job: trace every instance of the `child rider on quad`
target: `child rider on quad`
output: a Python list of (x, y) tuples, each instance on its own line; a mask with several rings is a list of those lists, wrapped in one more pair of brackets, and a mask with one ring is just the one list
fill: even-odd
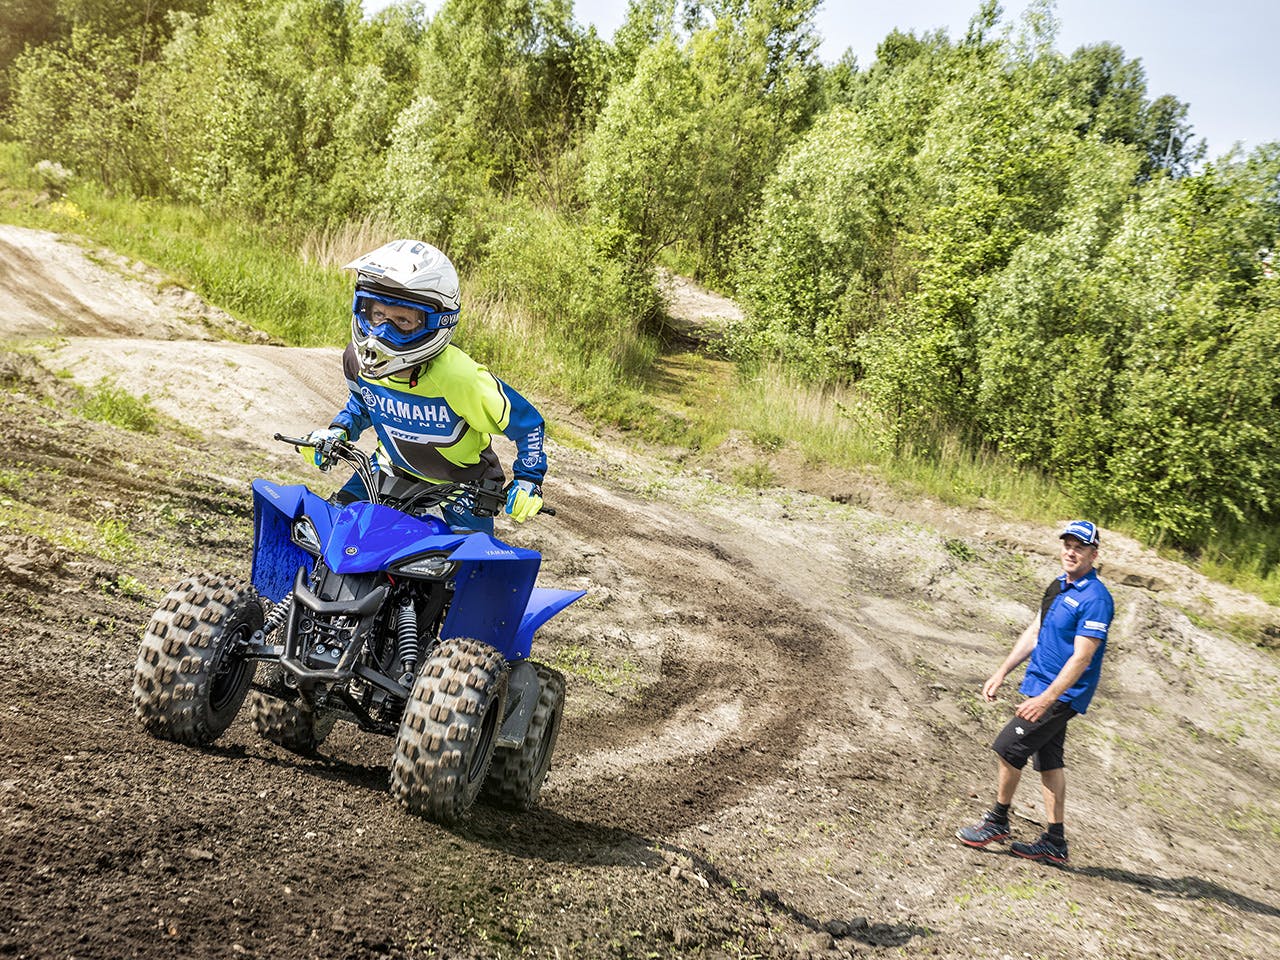
[[(439, 249), (422, 241), (396, 240), (345, 265), (356, 271), (351, 339), (343, 355), (343, 370), (351, 395), (327, 429), (312, 430), (300, 452), (313, 465), (327, 469), (334, 439), (356, 439), (371, 425), (379, 438), (374, 460), (382, 490), (409, 489), (423, 482), (491, 481), (501, 487), (505, 474), (491, 446), (491, 434), (500, 431), (518, 445), (504, 512), (520, 523), (542, 510), (541, 482), (546, 470), (543, 417), (523, 397), (450, 342), (460, 310), (459, 282), (454, 266)], [(493, 533), (493, 517), (477, 517), (466, 501), (444, 503), (444, 518), (453, 530)], [(368, 498), (362, 481), (355, 475), (332, 498), (339, 504)]]

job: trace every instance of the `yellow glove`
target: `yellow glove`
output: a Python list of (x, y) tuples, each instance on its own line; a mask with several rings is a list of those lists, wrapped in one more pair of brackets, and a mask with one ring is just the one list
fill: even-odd
[(517, 480), (509, 487), (505, 510), (517, 523), (521, 523), (539, 513), (543, 505), (543, 500), (540, 486), (530, 481), (524, 480)]
[(300, 446), (296, 448), (305, 460), (310, 464), (323, 470), (327, 470), (332, 460), (332, 455), (331, 451), (333, 440), (347, 440), (347, 433), (342, 428), (331, 428), (313, 430), (306, 438), (310, 445)]

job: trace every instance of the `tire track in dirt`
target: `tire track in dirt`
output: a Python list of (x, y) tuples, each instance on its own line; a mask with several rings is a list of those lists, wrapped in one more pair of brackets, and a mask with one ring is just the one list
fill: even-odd
[[(580, 478), (571, 456), (557, 475), (569, 531), (586, 543), (604, 544), (610, 559), (635, 579), (624, 588), (646, 598), (639, 621), (661, 607), (675, 624), (662, 646), (655, 679), (601, 723), (566, 730), (547, 797), (566, 813), (648, 833), (660, 833), (737, 801), (752, 784), (768, 782), (793, 763), (817, 725), (834, 717), (826, 707), (835, 695), (828, 679), (838, 675), (839, 639), (814, 619), (800, 613), (786, 596), (763, 585), (749, 560), (736, 556), (709, 535), (691, 531), (680, 516), (650, 504), (570, 493)], [(179, 344), (139, 341), (72, 340), (59, 357), (81, 365), (80, 375), (90, 378), (113, 373), (122, 353), (131, 355), (130, 368), (171, 365), (175, 349), (225, 370), (237, 383), (250, 376), (298, 385), (275, 391), (304, 422), (329, 416), (346, 391), (337, 372), (337, 352), (226, 344)], [(122, 464), (127, 452), (100, 450), (86, 459), (84, 450), (45, 443), (39, 463), (86, 490), (106, 484), (149, 498), (183, 498), (194, 509), (222, 510), (218, 494), (183, 476), (132, 475)], [(189, 394), (166, 390), (160, 377), (158, 400), (175, 405), (170, 412), (186, 422), (201, 420)], [(264, 439), (261, 417), (241, 425), (261, 447), (279, 447)], [(231, 358), (260, 357), (265, 370)], [(228, 407), (226, 389), (209, 392)]]
[(791, 768), (822, 727), (838, 718), (845, 640), (772, 587), (748, 559), (737, 555), (708, 533), (670, 516), (671, 530), (659, 521), (663, 507), (561, 490), (556, 501), (565, 504), (561, 520), (576, 534), (603, 544), (610, 558), (638, 578), (626, 587), (645, 597), (645, 609), (676, 626), (663, 631), (656, 677), (576, 740), (552, 777), (547, 801), (564, 814), (583, 815), (607, 810), (620, 827), (664, 836), (705, 819)]
[[(636, 696), (589, 720), (589, 732), (568, 738), (567, 770), (554, 770), (547, 801), (556, 809), (607, 818), (642, 833), (665, 838), (714, 821), (738, 806), (758, 810), (816, 784), (916, 781), (925, 763), (945, 765), (960, 751), (972, 752), (972, 718), (955, 706), (954, 678), (935, 672), (922, 657), (983, 652), (974, 635), (998, 625), (971, 612), (972, 590), (963, 585), (953, 597), (938, 592), (930, 620), (919, 616), (918, 597), (950, 564), (941, 539), (923, 535), (915, 553), (897, 554), (854, 531), (827, 531), (821, 518), (776, 529), (761, 517), (743, 527), (710, 510), (699, 520), (673, 506), (642, 501), (581, 481), (584, 469), (577, 463), (568, 468), (568, 490), (557, 487), (557, 501), (567, 505), (558, 522), (570, 525), (581, 543), (597, 542), (630, 580), (603, 583), (644, 597), (648, 618), (663, 625), (657, 671)], [(966, 613), (964, 628), (946, 629), (949, 611)], [(750, 535), (757, 528), (769, 531), (765, 540)]]

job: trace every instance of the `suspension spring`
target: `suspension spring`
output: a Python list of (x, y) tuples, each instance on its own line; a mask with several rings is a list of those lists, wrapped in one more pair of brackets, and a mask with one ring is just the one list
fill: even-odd
[(264, 636), (269, 634), (280, 627), (287, 618), (294, 598), (294, 594), (291, 590), (281, 601), (273, 606), (265, 618), (261, 632)]
[(416, 667), (418, 656), (418, 626), (416, 608), (412, 597), (406, 596), (399, 601), (397, 608), (396, 623), (397, 651), (403, 670), (411, 673)]

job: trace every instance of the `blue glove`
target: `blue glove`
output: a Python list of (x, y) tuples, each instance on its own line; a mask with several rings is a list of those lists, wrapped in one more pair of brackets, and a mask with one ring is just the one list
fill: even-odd
[(542, 509), (543, 503), (541, 487), (533, 482), (526, 480), (517, 480), (509, 487), (505, 508), (505, 512), (513, 518), (518, 524), (534, 516)]
[(333, 461), (332, 447), (334, 440), (347, 440), (347, 432), (341, 428), (329, 427), (331, 428), (313, 430), (306, 438), (308, 444), (297, 448), (299, 452), (308, 463), (322, 470), (327, 470)]

